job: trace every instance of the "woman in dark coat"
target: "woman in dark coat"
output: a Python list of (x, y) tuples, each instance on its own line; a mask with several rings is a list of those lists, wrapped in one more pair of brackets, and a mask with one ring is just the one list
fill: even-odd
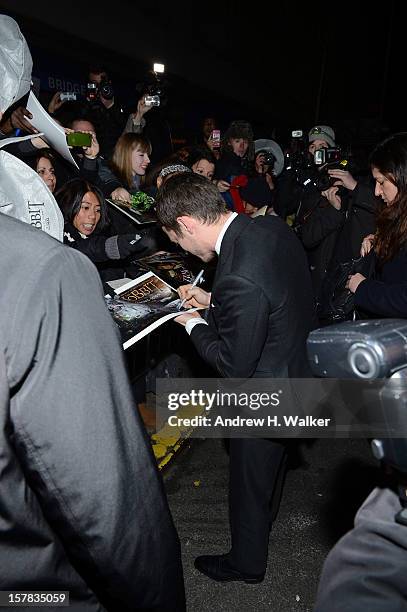
[(376, 317), (407, 317), (407, 131), (393, 135), (378, 145), (371, 155), (370, 162), (373, 176), (376, 182), (375, 194), (383, 199), (385, 206), (378, 216), (376, 234), (365, 239), (362, 245), (362, 255), (366, 254), (373, 246), (376, 263), (374, 278), (367, 279), (361, 274), (351, 275), (347, 286), (353, 292), (356, 306)]
[(106, 203), (101, 192), (97, 187), (82, 179), (73, 179), (65, 184), (55, 195), (64, 216), (65, 223), (64, 230), (64, 243), (79, 250), (90, 258), (96, 265), (103, 280), (111, 280), (125, 275), (126, 258), (146, 250), (148, 239), (139, 233), (110, 235)]

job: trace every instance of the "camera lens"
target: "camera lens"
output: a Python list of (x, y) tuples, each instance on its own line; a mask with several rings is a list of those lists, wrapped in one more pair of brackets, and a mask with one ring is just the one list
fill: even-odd
[(377, 356), (369, 347), (359, 345), (355, 345), (350, 348), (348, 355), (348, 362), (352, 373), (359, 378), (370, 379), (377, 377), (379, 368), (378, 369)]
[(114, 91), (111, 83), (104, 81), (106, 82), (101, 82), (100, 87), (100, 95), (104, 98), (109, 100), (113, 98), (114, 96)]

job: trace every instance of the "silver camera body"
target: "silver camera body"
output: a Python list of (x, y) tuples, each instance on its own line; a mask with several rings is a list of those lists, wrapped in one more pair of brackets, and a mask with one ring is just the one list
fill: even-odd
[[(349, 321), (315, 330), (308, 336), (307, 345), (309, 362), (314, 375), (318, 377), (339, 379), (338, 382), (346, 392), (347, 379), (358, 379), (366, 383), (360, 386), (361, 395), (349, 397), (351, 410), (359, 411), (362, 404), (365, 404), (365, 423), (380, 423), (385, 433), (371, 440), (372, 453), (378, 459), (392, 467), (405, 480), (407, 476), (407, 319), (385, 319), (383, 320)], [(407, 525), (407, 510), (403, 510), (395, 520)]]
[(161, 101), (160, 100), (160, 96), (158, 95), (147, 95), (144, 97), (144, 101), (147, 106), (152, 106), (156, 107), (160, 106)]
[(63, 101), (76, 101), (77, 99), (77, 94), (74, 92), (65, 92), (60, 94), (60, 100)]
[(390, 377), (396, 372), (407, 367), (407, 320), (401, 319), (387, 319), (383, 320), (349, 321), (314, 330), (309, 336), (307, 342), (309, 361), (314, 374), (319, 377), (340, 378), (359, 378), (365, 380)]

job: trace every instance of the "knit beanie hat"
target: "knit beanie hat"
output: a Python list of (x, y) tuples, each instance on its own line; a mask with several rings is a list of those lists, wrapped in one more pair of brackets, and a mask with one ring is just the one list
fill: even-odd
[(312, 128), (309, 132), (309, 141), (310, 143), (316, 140), (325, 140), (330, 147), (335, 147), (335, 134), (333, 129), (330, 126), (320, 125)]

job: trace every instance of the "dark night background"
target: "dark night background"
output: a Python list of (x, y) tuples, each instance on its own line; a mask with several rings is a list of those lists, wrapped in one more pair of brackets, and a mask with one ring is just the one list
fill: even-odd
[(49, 77), (85, 84), (88, 64), (99, 61), (106, 65), (122, 98), (131, 103), (136, 100), (136, 86), (156, 60), (165, 63), (168, 83), (168, 105), (161, 110), (170, 125), (173, 139), (180, 142), (198, 129), (200, 119), (207, 114), (216, 114), (224, 127), (231, 119), (246, 118), (254, 125), (256, 137), (273, 137), (284, 145), (292, 129), (308, 129), (318, 123), (334, 126), (339, 144), (370, 147), (387, 132), (405, 129), (404, 98), (400, 91), (405, 68), (404, 38), (405, 12), (404, 3), (390, 0), (377, 11), (368, 3), (297, 2), (244, 4), (231, 1), (202, 3), (149, 1), (142, 3), (126, 0), (117, 0), (106, 7), (97, 2), (52, 4), (44, 1), (0, 1), (0, 9), (16, 18), (31, 48), (34, 62), (33, 74), (41, 79), (42, 96), (52, 89)]

